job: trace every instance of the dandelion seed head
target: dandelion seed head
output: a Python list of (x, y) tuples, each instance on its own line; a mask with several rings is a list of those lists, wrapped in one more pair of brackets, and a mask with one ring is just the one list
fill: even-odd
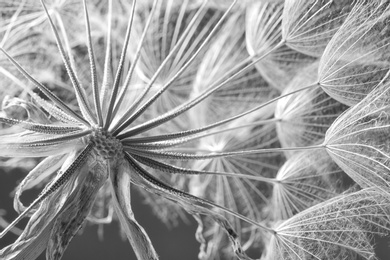
[(322, 259), (330, 257), (336, 259), (355, 258), (360, 256), (366, 259), (375, 259), (374, 249), (370, 242), (371, 238), (371, 234), (381, 234), (386, 233), (389, 227), (387, 219), (388, 214), (387, 209), (382, 207), (382, 203), (387, 203), (388, 197), (373, 189), (369, 189), (361, 191), (346, 193), (308, 209), (280, 224), (276, 229), (279, 234), (271, 239), (271, 249), (268, 253), (268, 259), (296, 259), (317, 258)]
[(298, 51), (311, 56), (317, 57), (321, 55), (330, 40), (344, 21), (355, 4), (355, 0), (322, 0), (316, 1), (294, 0), (287, 0), (285, 4), (283, 12), (282, 30), (283, 38), (290, 47)]
[(319, 69), (319, 81), (325, 91), (333, 98), (349, 106), (357, 104), (382, 81), (388, 81), (389, 64), (387, 55), (389, 46), (387, 36), (380, 35), (382, 30), (386, 30), (388, 22), (387, 23), (390, 7), (386, 1), (374, 1), (370, 2), (362, 1), (358, 1), (344, 22), (326, 47), (320, 60)]
[[(20, 88), (4, 100), (1, 113), (0, 157), (44, 157), (15, 189), (14, 208), (20, 215), (9, 225), (0, 217), (1, 237), (12, 231), (22, 218), (29, 217), (27, 224), (16, 241), (0, 250), (0, 259), (34, 259), (45, 250), (48, 259), (60, 259), (74, 235), (88, 222), (99, 225), (99, 236), (103, 236), (103, 225), (119, 220), (123, 238), (127, 237), (138, 259), (159, 259), (151, 240), (132, 212), (133, 192), (140, 192), (155, 214), (166, 224), (175, 225), (190, 214), (198, 225), (195, 237), (200, 244), (198, 257), (202, 259), (317, 259), (374, 258), (371, 236), (389, 234), (387, 185), (389, 162), (388, 124), (389, 118), (388, 72), (387, 55), (380, 55), (387, 50), (388, 12), (379, 1), (304, 1), (300, 0), (274, 1), (183, 1), (165, 0), (143, 1), (88, 1), (41, 0), (41, 4), (29, 1), (0, 1), (0, 47), (0, 83)], [(28, 206), (23, 205), (22, 195), (29, 189), (43, 188), (42, 193)]]
[(88, 143), (93, 143), (95, 146), (98, 153), (101, 157), (105, 159), (119, 158), (124, 155), (123, 154), (123, 147), (121, 141), (116, 138), (111, 134), (103, 129), (98, 127), (93, 132), (89, 138)]

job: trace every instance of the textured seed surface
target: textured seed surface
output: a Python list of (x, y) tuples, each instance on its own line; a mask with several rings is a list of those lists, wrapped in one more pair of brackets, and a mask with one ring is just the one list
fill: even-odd
[(90, 142), (94, 144), (95, 144), (95, 148), (100, 156), (101, 156), (106, 159), (114, 158), (120, 156), (121, 156), (123, 148), (121, 142), (109, 133), (101, 129), (96, 129), (91, 136)]

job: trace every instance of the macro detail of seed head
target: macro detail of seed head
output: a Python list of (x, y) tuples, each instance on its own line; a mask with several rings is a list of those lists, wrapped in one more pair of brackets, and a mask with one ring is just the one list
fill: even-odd
[(122, 156), (123, 150), (122, 143), (111, 134), (103, 129), (101, 128), (96, 128), (92, 133), (90, 137), (89, 138), (88, 142), (93, 144), (98, 153), (102, 158), (107, 159), (111, 159)]
[[(69, 245), (87, 242), (73, 239), (91, 226), (97, 227), (97, 235), (102, 242), (87, 258), (103, 259), (112, 250), (102, 249), (110, 242), (106, 235), (113, 230), (129, 244), (137, 260), (178, 259), (225, 260), (387, 259), (379, 241), (388, 240), (390, 233), (390, 120), (390, 82), (389, 35), (390, 2), (386, 0), (278, 0), (202, 0), (198, 1), (152, 0), (141, 1), (79, 0), (0, 1), (0, 167), (0, 188), (13, 197), (13, 209), (7, 206), (8, 195), (0, 195), (0, 260), (43, 259), (54, 260), (74, 258), (67, 249)], [(180, 237), (166, 255), (145, 219), (150, 213), (163, 224), (178, 229), (189, 223), (197, 228), (192, 235), (198, 254), (189, 253)], [(146, 204), (151, 212), (138, 212), (140, 204)], [(14, 168), (27, 174), (4, 174)], [(163, 231), (164, 242), (171, 242), (167, 231)], [(177, 257), (178, 251), (184, 251), (184, 256)]]

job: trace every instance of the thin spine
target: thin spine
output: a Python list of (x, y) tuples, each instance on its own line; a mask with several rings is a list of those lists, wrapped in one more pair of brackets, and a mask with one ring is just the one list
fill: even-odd
[[(159, 52), (159, 54), (163, 54), (166, 53), (167, 38), (168, 32), (168, 26), (169, 20), (165, 18), (169, 16), (172, 9), (172, 0), (169, 0), (166, 5), (164, 16), (163, 26), (162, 27), (162, 31), (163, 39), (161, 44), (162, 46), (162, 52)], [(161, 56), (160, 59), (161, 61)]]
[[(219, 129), (211, 132), (198, 135), (188, 136), (190, 137), (184, 136), (176, 136), (176, 138), (171, 138), (174, 140), (167, 140), (169, 141), (161, 140), (153, 142), (139, 143), (134, 143), (131, 139), (122, 141), (123, 146), (124, 145), (130, 146), (134, 149), (141, 150), (157, 150), (169, 148), (176, 146), (182, 145), (208, 136), (217, 135), (226, 132), (248, 127), (261, 125), (265, 125), (269, 123), (275, 123), (280, 120), (274, 119), (260, 121), (258, 122), (229, 128)], [(177, 134), (181, 134), (180, 132)], [(147, 138), (149, 137), (144, 137)]]
[[(242, 117), (260, 109), (269, 105), (273, 103), (278, 100), (290, 95), (297, 93), (306, 89), (311, 88), (318, 86), (318, 82), (289, 93), (282, 96), (277, 97), (255, 107), (249, 110), (237, 115), (217, 122), (206, 126), (201, 128), (184, 131), (168, 135), (168, 137), (175, 136), (174, 138), (177, 138), (177, 133), (183, 136), (187, 136), (203, 132), (216, 127), (227, 123)], [(182, 113), (189, 109), (189, 108), (182, 112), (180, 108), (179, 112), (168, 113), (169, 112), (159, 118), (155, 120), (151, 120), (147, 122), (136, 127), (132, 128), (125, 132), (117, 136), (118, 139), (124, 139), (146, 131), (150, 129), (166, 122), (167, 114), (171, 114), (175, 117), (180, 114), (175, 114), (180, 112)], [(155, 126), (150, 123), (155, 121), (160, 123)], [(163, 120), (165, 122), (158, 122)]]
[(172, 84), (189, 66), (195, 59), (205, 46), (226, 18), (238, 0), (234, 0), (230, 6), (215, 26), (202, 44), (197, 50), (194, 54), (184, 66), (177, 72), (175, 76), (174, 76), (155, 94), (140, 107), (125, 121), (121, 127), (121, 130), (125, 128), (137, 119), (150, 105), (154, 103), (154, 101), (164, 93)]
[(41, 146), (55, 144), (77, 139), (88, 135), (93, 131), (89, 129), (85, 130), (74, 132), (57, 137), (51, 138), (44, 138), (36, 140), (23, 142), (24, 143), (18, 143), (18, 145), (23, 145), (31, 147), (32, 146)]
[[(90, 106), (88, 99), (84, 90), (77, 74), (77, 71), (74, 58), (72, 54), (72, 50), (70, 44), (69, 38), (66, 32), (66, 29), (61, 16), (58, 12), (53, 12), (59, 27), (61, 29), (59, 30), (62, 35), (64, 42), (65, 46), (65, 50), (64, 53), (68, 52), (67, 53), (68, 55), (68, 59), (70, 66), (70, 68), (73, 70), (74, 82), (78, 83), (79, 85), (78, 89), (80, 90), (80, 98), (79, 98), (79, 94), (76, 90), (76, 97), (78, 101), (78, 103), (80, 103), (79, 99), (83, 98), (85, 102), (85, 109), (84, 106), (80, 106), (80, 110), (83, 116), (91, 123), (96, 124), (96, 119), (92, 113), (89, 106)], [(87, 107), (90, 110), (86, 110)], [(72, 84), (73, 86), (73, 82), (72, 80)], [(57, 41), (60, 42), (60, 40)]]
[[(204, 1), (202, 5), (194, 16), (185, 30), (178, 41), (168, 55), (161, 64), (155, 73), (145, 89), (137, 99), (132, 105), (125, 113), (119, 121), (114, 126), (112, 130), (117, 134), (123, 130), (127, 125), (123, 125), (128, 117), (130, 116), (143, 100), (152, 87), (153, 83), (154, 83), (161, 72), (165, 65), (171, 58), (176, 51), (180, 46), (193, 25), (202, 12), (206, 5), (207, 1)], [(129, 84), (130, 79), (135, 67), (135, 62), (130, 69), (125, 82), (123, 91), (121, 95), (118, 103), (115, 109), (119, 109), (120, 103), (122, 101), (125, 91)], [(138, 61), (138, 53), (137, 59)]]
[(55, 134), (63, 134), (77, 131), (82, 129), (78, 127), (72, 127), (55, 125), (39, 124), (31, 122), (21, 120), (6, 118), (0, 117), (0, 122), (10, 125), (14, 125), (22, 128), (28, 130), (40, 133)]
[(84, 13), (85, 19), (86, 28), (87, 42), (88, 52), (90, 64), (91, 81), (92, 85), (95, 112), (97, 116), (97, 122), (99, 127), (103, 127), (103, 122), (102, 109), (100, 103), (100, 97), (99, 88), (97, 80), (96, 64), (92, 41), (91, 36), (91, 30), (89, 17), (88, 10), (86, 2), (86, 0), (83, 0)]
[[(139, 43), (136, 50), (134, 59), (126, 76), (125, 82), (120, 94), (119, 97), (118, 101), (114, 108), (114, 114), (118, 111), (121, 104), (128, 88), (137, 63), (141, 54), (141, 50), (143, 46), (142, 46), (148, 30), (150, 26), (154, 12), (156, 11), (157, 5), (158, 0), (155, 0), (154, 2), (150, 13), (144, 29)], [(133, 107), (143, 100), (143, 97), (141, 96), (133, 103), (131, 107)], [(122, 118), (126, 116), (121, 116), (123, 117), (119, 119), (119, 122), (121, 122)]]
[(159, 190), (162, 190), (171, 194), (173, 193), (177, 196), (187, 199), (191, 200), (193, 202), (201, 204), (215, 208), (220, 210), (230, 215), (238, 218), (244, 221), (272, 234), (276, 234), (276, 231), (260, 224), (238, 213), (216, 204), (210, 201), (205, 200), (184, 192), (171, 187), (160, 181), (153, 176), (148, 173), (148, 172), (138, 165), (138, 163), (129, 155), (125, 152), (125, 158), (130, 165), (136, 169), (140, 177), (150, 185)]
[(142, 164), (147, 166), (164, 172), (169, 173), (188, 175), (205, 175), (224, 176), (234, 178), (250, 179), (253, 180), (273, 184), (281, 181), (271, 178), (267, 178), (262, 176), (257, 176), (253, 175), (230, 172), (207, 171), (201, 170), (194, 170), (176, 166), (158, 161), (150, 158), (137, 156), (138, 155), (133, 155), (133, 158)]
[[(72, 50), (70, 44), (69, 38), (66, 32), (66, 29), (62, 18), (59, 12), (54, 12), (54, 17), (55, 15), (59, 27), (64, 40), (66, 51), (68, 54), (68, 59), (70, 66), (69, 68), (73, 70), (73, 74), (75, 82), (79, 84), (78, 90), (79, 88), (80, 92), (80, 99), (82, 99), (85, 104), (85, 107), (80, 105), (80, 109), (84, 117), (91, 123), (96, 124), (96, 119), (91, 110), (87, 95), (86, 94), (78, 77), (74, 58), (72, 54)], [(77, 95), (78, 100), (79, 96)], [(76, 94), (78, 94), (77, 90)]]
[(90, 109), (86, 98), (81, 87), (80, 83), (77, 78), (70, 59), (71, 54), (67, 55), (65, 50), (60, 40), (60, 37), (46, 6), (44, 0), (40, 0), (42, 5), (44, 9), (52, 30), (54, 34), (56, 42), (67, 72), (76, 93), (77, 99), (81, 110), (86, 117), (94, 122), (95, 119)]
[(131, 12), (131, 16), (128, 23), (126, 31), (125, 40), (122, 49), (118, 66), (114, 81), (113, 87), (108, 106), (106, 118), (104, 125), (104, 129), (106, 129), (107, 130), (111, 123), (113, 114), (115, 114), (113, 110), (114, 110), (115, 103), (117, 99), (117, 96), (119, 88), (120, 81), (122, 77), (122, 75), (124, 64), (126, 57), (127, 49), (130, 37), (133, 22), (134, 18), (134, 14), (135, 10), (136, 0), (133, 0), (133, 2)]
[(23, 218), (35, 207), (42, 202), (64, 184), (65, 184), (80, 165), (86, 161), (87, 157), (94, 146), (93, 144), (90, 144), (84, 148), (84, 149), (78, 156), (75, 160), (67, 169), (64, 173), (59, 176), (59, 178), (49, 185), (49, 187), (42, 192), (21, 214), (5, 229), (0, 233), (0, 239), (7, 233)]
[[(103, 78), (102, 87), (100, 91), (100, 100), (102, 112), (102, 118), (106, 112), (107, 114), (107, 105), (106, 100), (108, 93), (107, 93), (110, 86), (108, 85), (112, 84), (112, 55), (111, 51), (112, 47), (112, 0), (108, 0), (107, 26), (107, 34), (106, 39), (107, 37), (105, 56), (104, 63), (104, 67)], [(104, 120), (102, 123), (103, 123), (104, 126)]]
[[(132, 113), (136, 108), (142, 100), (138, 100), (134, 103), (133, 108), (132, 108), (127, 111), (118, 122), (118, 124), (112, 129), (114, 130), (113, 133), (117, 135), (121, 133), (130, 123), (126, 124), (124, 124), (126, 119), (131, 116)], [(230, 73), (236, 70), (240, 67), (252, 59), (249, 57), (243, 61), (230, 70), (226, 73), (219, 79), (215, 82), (219, 82), (219, 81)], [(151, 87), (155, 79), (149, 83), (148, 87)], [(170, 58), (171, 53), (167, 56), (167, 60), (169, 56)], [(157, 70), (160, 70), (161, 71), (163, 67), (161, 67)], [(166, 63), (169, 60), (163, 61)], [(143, 92), (143, 95), (146, 95), (146, 93), (144, 94)], [(158, 74), (156, 77), (157, 78)]]
[[(130, 136), (138, 133), (143, 132), (169, 121), (187, 111), (191, 108), (198, 104), (205, 99), (222, 87), (224, 86), (236, 77), (246, 72), (250, 69), (259, 61), (284, 44), (284, 42), (280, 42), (267, 52), (228, 78), (216, 86), (210, 89), (206, 90), (202, 93), (193, 99), (185, 103), (173, 110), (164, 114), (161, 116), (148, 121), (129, 130), (123, 133), (122, 136)], [(136, 116), (137, 111), (134, 115), (136, 119), (140, 115)], [(133, 120), (132, 117), (128, 119), (129, 121)], [(143, 108), (147, 109), (145, 106)], [(157, 93), (154, 97), (158, 94)]]
[[(136, 50), (134, 59), (126, 76), (124, 86), (119, 96), (120, 96), (118, 101), (115, 107), (114, 108), (114, 113), (116, 113), (119, 109), (129, 85), (133, 75), (135, 68), (140, 56), (143, 43), (147, 32), (152, 20), (152, 17), (156, 9), (158, 0), (155, 0), (150, 13), (144, 29), (139, 43)], [(137, 99), (132, 105), (132, 106), (128, 109), (132, 111), (132, 108), (138, 106), (138, 104), (143, 100), (144, 94), (145, 96), (148, 91), (148, 86), (145, 91)], [(126, 111), (125, 115), (120, 118), (118, 122), (114, 127), (115, 130), (116, 125), (124, 119), (128, 113)]]
[(0, 51), (4, 53), (14, 66), (31, 82), (44, 94), (52, 101), (61, 109), (66, 112), (72, 117), (76, 120), (83, 124), (87, 126), (89, 126), (89, 122), (75, 112), (71, 109), (61, 100), (50, 91), (49, 89), (39, 82), (33, 77), (15, 60), (1, 47), (0, 46)]
[(172, 199), (174, 197), (173, 201), (177, 203), (191, 214), (197, 214), (195, 215), (203, 214), (210, 217), (221, 227), (225, 230), (232, 244), (234, 252), (239, 259), (244, 260), (252, 260), (245, 253), (241, 245), (237, 234), (227, 219), (222, 214), (214, 212), (210, 209), (208, 207), (220, 209), (224, 212), (239, 218), (243, 219), (259, 228), (275, 234), (277, 232), (273, 230), (233, 211), (209, 201), (201, 199), (197, 197), (171, 187), (160, 181), (155, 178), (146, 171), (135, 161), (129, 156), (125, 154), (125, 158), (138, 176), (138, 180), (134, 181), (136, 185), (141, 185), (147, 190), (168, 199)]
[(200, 132), (206, 131), (208, 130), (200, 130), (201, 128), (173, 133), (171, 134), (151, 136), (135, 138), (127, 139), (123, 140), (123, 144), (145, 144), (149, 143), (160, 142), (169, 140), (176, 139), (186, 138), (186, 142), (201, 138), (226, 132), (248, 127), (261, 125), (265, 125), (278, 122), (281, 119), (273, 118), (271, 119), (258, 121), (251, 123), (238, 126), (220, 129), (216, 130), (212, 132), (201, 134), (203, 135), (190, 136)]
[(62, 122), (69, 123), (74, 125), (80, 122), (71, 116), (67, 114), (59, 108), (45, 100), (35, 93), (20, 80), (2, 67), (0, 67), (0, 74), (2, 74), (9, 79), (18, 86), (20, 87), (31, 96), (32, 99), (38, 104), (46, 111), (55, 118)]
[[(315, 2), (305, 14), (305, 15), (301, 17), (292, 30), (290, 30), (290, 35), (292, 35), (298, 31), (314, 17), (319, 13), (325, 9), (328, 5), (332, 3), (332, 1), (329, 1), (319, 9), (307, 19), (305, 19), (305, 18), (315, 6), (315, 4), (318, 2)], [(287, 40), (291, 40), (294, 39), (295, 35), (294, 37), (291, 37)], [(301, 24), (298, 24), (303, 21), (303, 20), (305, 21)]]
[(178, 160), (200, 160), (213, 159), (217, 158), (239, 156), (257, 154), (276, 153), (280, 153), (286, 151), (310, 150), (315, 149), (326, 149), (327, 146), (324, 144), (320, 144), (320, 145), (301, 147), (274, 148), (266, 149), (248, 150), (229, 152), (215, 152), (207, 154), (197, 154), (183, 153), (172, 151), (152, 151), (135, 149), (130, 146), (124, 146), (124, 148), (127, 152), (137, 154), (135, 155), (156, 158), (160, 158)]
[[(349, 39), (350, 38), (347, 38), (343, 40), (343, 41), (333, 52), (329, 58), (327, 58), (326, 63), (319, 67), (324, 68), (329, 67), (326, 69), (327, 70), (322, 72), (322, 74), (327, 75), (333, 68), (336, 64), (335, 59), (337, 62), (337, 58), (334, 58), (337, 54), (343, 47)], [(354, 30), (350, 32), (350, 36), (354, 36), (359, 33), (362, 29), (363, 28), (365, 28), (372, 17), (375, 13), (376, 12), (373, 12), (369, 15), (364, 17), (364, 21), (361, 22)], [(367, 31), (361, 35), (358, 39), (339, 55), (341, 57), (352, 48), (354, 47), (357, 42), (363, 38), (366, 33), (373, 27), (380, 18), (376, 18), (372, 23)], [(364, 7), (365, 7), (361, 1), (361, 5), (356, 5), (352, 11), (355, 10), (355, 12), (351, 12), (349, 16), (352, 17), (355, 15), (360, 16), (362, 16), (362, 10), (365, 11)], [(344, 22), (344, 26), (348, 26), (352, 22), (348, 19)], [(375, 11), (377, 11), (380, 7), (381, 6), (378, 6)], [(334, 72), (328, 76), (328, 77), (335, 73)], [(333, 64), (329, 64), (333, 62)]]

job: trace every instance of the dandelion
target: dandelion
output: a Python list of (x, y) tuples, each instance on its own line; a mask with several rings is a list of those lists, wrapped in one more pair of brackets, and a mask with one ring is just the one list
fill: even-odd
[(315, 1), (294, 0), (290, 1), (286, 1), (284, 7), (283, 11), (282, 32), (283, 38), (288, 46), (303, 53), (317, 57), (321, 55), (324, 51), (326, 46), (338, 29), (342, 24), (355, 4), (355, 0), (339, 0), (333, 1), (321, 0)]
[(297, 73), (301, 69), (315, 61), (315, 58), (304, 54), (291, 48), (286, 44), (280, 46), (280, 42), (284, 41), (282, 33), (282, 22), (284, 5), (275, 1), (268, 3), (260, 1), (251, 5), (251, 8), (247, 8), (246, 17), (246, 45), (249, 53), (255, 61), (256, 56), (267, 52), (275, 46), (279, 46), (264, 58), (259, 61), (255, 65), (259, 72), (271, 85), (277, 89), (282, 90), (287, 86), (289, 82)]
[[(42, 0), (40, 4), (29, 2), (0, 2), (2, 8), (0, 60), (1, 83), (16, 86), (22, 91), (3, 99), (0, 121), (5, 126), (0, 135), (0, 156), (15, 158), (43, 158), (16, 187), (13, 206), (20, 215), (9, 224), (4, 212), (0, 211), (1, 238), (11, 232), (19, 236), (14, 242), (0, 250), (0, 259), (35, 259), (45, 250), (47, 259), (61, 259), (69, 243), (86, 222), (102, 225), (118, 220), (138, 259), (159, 259), (149, 236), (133, 215), (130, 193), (137, 188), (159, 217), (166, 223), (174, 223), (188, 212), (199, 225), (194, 237), (200, 243), (198, 259), (375, 259), (373, 236), (389, 236), (388, 147), (388, 37), (387, 33), (388, 5), (383, 1), (246, 1), (175, 1), (171, 0), (135, 1), (75, 1), (54, 0), (47, 4)], [(25, 192), (43, 186), (43, 190), (29, 206), (20, 199)], [(29, 218), (24, 228), (18, 228), (22, 218)], [(54, 45), (60, 54), (54, 59)]]
[[(106, 98), (102, 87), (103, 96), (101, 101), (97, 81), (96, 68), (87, 7), (84, 1), (88, 43), (88, 52), (91, 64), (91, 84), (93, 95), (93, 107), (87, 97), (78, 79), (69, 48), (63, 48), (62, 40), (43, 1), (42, 4), (55, 36), (56, 41), (67, 72), (75, 91), (81, 115), (69, 107), (25, 70), (22, 66), (2, 48), (1, 51), (42, 94), (53, 103), (48, 102), (26, 87), (24, 87), (40, 106), (52, 116), (50, 123), (32, 122), (3, 117), (2, 122), (20, 127), (19, 133), (3, 136), (3, 144), (7, 156), (49, 156), (33, 170), (19, 187), (16, 198), (16, 208), (22, 211), (18, 218), (1, 233), (2, 237), (24, 216), (31, 215), (30, 220), (20, 237), (13, 244), (0, 251), (2, 258), (28, 257), (35, 259), (46, 247), (46, 254), (49, 259), (59, 259), (70, 241), (79, 229), (92, 208), (94, 200), (106, 181), (110, 183), (112, 201), (117, 215), (138, 257), (142, 259), (158, 259), (147, 235), (135, 220), (130, 207), (130, 181), (171, 200), (178, 200), (179, 204), (192, 213), (209, 215), (225, 228), (234, 243), (237, 255), (244, 255), (237, 238), (229, 223), (223, 217), (207, 208), (203, 204), (216, 207), (212, 204), (165, 185), (144, 169), (132, 156), (142, 159), (143, 155), (136, 155), (141, 151), (131, 144), (131, 139), (127, 136), (134, 136), (133, 132), (144, 132), (153, 121), (125, 130), (139, 115), (160, 93), (154, 96), (137, 110), (140, 101), (144, 99), (146, 92), (123, 114), (132, 116), (115, 119), (115, 112), (123, 101), (122, 99), (129, 82), (123, 83), (123, 93), (119, 91), (119, 82), (122, 76), (124, 60), (132, 26), (133, 18), (130, 19), (121, 56), (116, 74), (112, 82), (109, 76), (111, 63), (110, 42), (107, 48), (105, 73), (102, 85), (113, 83), (111, 95)], [(40, 195), (29, 207), (24, 207), (19, 200), (20, 193), (38, 180), (50, 176), (56, 169), (60, 169)], [(134, 68), (130, 68), (128, 78), (130, 78)], [(152, 14), (158, 3), (154, 2)], [(108, 12), (112, 12), (111, 3)], [(130, 151), (135, 148), (134, 153)]]
[(388, 27), (390, 7), (386, 1), (373, 1), (369, 3), (361, 2), (355, 6), (340, 28), (329, 43), (325, 50), (319, 66), (319, 81), (324, 90), (332, 97), (340, 102), (350, 106), (356, 104), (361, 100), (380, 82), (384, 79), (389, 70), (388, 60), (389, 40)]
[(389, 83), (381, 84), (364, 99), (337, 119), (327, 132), (326, 141), (329, 153), (340, 166), (347, 173), (362, 187), (375, 186), (381, 189), (388, 193), (389, 182), (388, 168), (389, 170), (389, 145), (388, 141), (389, 125), (389, 97), (390, 90)]
[[(153, 94), (175, 77), (176, 79), (166, 93), (162, 94), (153, 106), (158, 111), (151, 111), (152, 114), (161, 114), (170, 110), (186, 101), (192, 89), (191, 87), (195, 78), (197, 66), (202, 58), (204, 50), (198, 54), (189, 67), (178, 76), (175, 76), (188, 61), (194, 57), (193, 54), (196, 52), (219, 20), (223, 13), (206, 7), (205, 4), (189, 9), (190, 3), (187, 1), (181, 4), (175, 3), (175, 1), (161, 1), (158, 5), (152, 20), (150, 22), (149, 29), (142, 42), (136, 40), (142, 39), (141, 35), (147, 21), (148, 12), (138, 12), (135, 23), (134, 41), (130, 43), (129, 48), (134, 50), (129, 53), (137, 53), (136, 49), (138, 45), (142, 46), (136, 68), (137, 75), (141, 78), (144, 83), (154, 86), (149, 95)], [(147, 11), (145, 7), (141, 9)]]
[(275, 228), (276, 235), (271, 238), (268, 254), (264, 259), (355, 259), (359, 257), (366, 259), (371, 259), (375, 258), (374, 251), (370, 241), (374, 234), (387, 234), (389, 229), (389, 224), (388, 219), (389, 213), (385, 205), (389, 205), (388, 197), (373, 189), (369, 189), (351, 193), (343, 194), (325, 202), (319, 204), (298, 214), (286, 221), (282, 223)]
[(297, 154), (285, 162), (278, 172), (275, 178), (272, 199), (272, 203), (269, 210), (273, 213), (275, 220), (287, 219), (302, 211), (328, 199), (332, 198), (344, 191), (350, 182), (343, 172), (325, 151), (321, 150), (315, 150), (313, 151), (306, 151)]
[[(279, 139), (283, 147), (302, 147), (314, 145), (323, 140), (325, 136), (326, 131), (333, 122), (341, 113), (345, 111), (347, 107), (339, 102), (328, 96), (322, 88), (318, 86), (305, 89), (295, 94), (283, 98), (276, 101), (275, 118), (278, 119), (277, 124), (277, 131)], [(282, 95), (294, 92), (309, 85), (316, 80), (316, 76), (318, 68), (318, 63), (314, 63), (301, 71), (290, 83), (282, 93)], [(287, 156), (294, 154), (294, 151), (286, 151)]]

